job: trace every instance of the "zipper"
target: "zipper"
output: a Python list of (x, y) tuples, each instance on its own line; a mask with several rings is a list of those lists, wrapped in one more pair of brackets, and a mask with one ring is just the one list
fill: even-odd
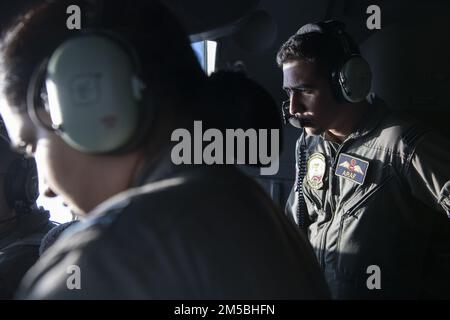
[(355, 211), (359, 209), (364, 202), (365, 202), (380, 189), (389, 181), (391, 180), (393, 176), (389, 174), (389, 176), (385, 178), (380, 182), (378, 186), (377, 186), (371, 190), (366, 194), (349, 210), (343, 214), (340, 223), (338, 233), (338, 238), (337, 240), (336, 251), (339, 256), (339, 252), (341, 244), (341, 239), (343, 231), (343, 225), (346, 218), (352, 215)]
[(390, 180), (393, 178), (393, 175), (388, 175), (390, 176), (385, 177), (378, 185), (363, 196), (358, 202), (353, 205), (353, 207), (343, 214), (343, 220), (352, 214), (361, 207), (362, 204), (368, 199), (377, 191), (382, 187)]
[[(344, 146), (353, 140), (354, 135), (352, 132), (342, 143), (337, 150), (333, 161), (333, 165), (330, 168), (329, 175), (330, 173), (329, 182), (330, 186), (329, 190), (329, 194), (330, 200), (329, 202), (331, 207), (331, 216), (330, 220), (326, 226), (325, 226), (321, 237), (319, 249), (319, 264), (324, 270), (325, 266), (325, 259), (326, 237), (329, 229), (334, 219), (335, 215), (335, 209), (333, 195), (333, 185), (334, 173), (337, 162), (339, 158), (339, 155)], [(331, 154), (329, 145), (327, 145), (329, 154)]]

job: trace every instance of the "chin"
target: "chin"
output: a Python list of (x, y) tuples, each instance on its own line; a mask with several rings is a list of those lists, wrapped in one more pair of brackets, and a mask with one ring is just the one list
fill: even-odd
[(69, 204), (68, 206), (70, 210), (71, 213), (81, 219), (85, 217), (86, 217), (86, 212), (77, 206), (73, 204)]
[(319, 128), (309, 127), (305, 127), (305, 130), (308, 135), (320, 135), (325, 131)]

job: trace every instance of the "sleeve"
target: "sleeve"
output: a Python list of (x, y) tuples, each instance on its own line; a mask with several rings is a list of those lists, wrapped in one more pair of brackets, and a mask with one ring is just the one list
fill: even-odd
[[(183, 297), (195, 298), (197, 288), (191, 287), (192, 281), (198, 281), (196, 269), (198, 265), (182, 253), (184, 243), (180, 242), (181, 238), (174, 235), (178, 230), (172, 225), (163, 231), (148, 227), (146, 223), (136, 224), (137, 220), (128, 218), (133, 212), (129, 211), (121, 215), (122, 219), (116, 221), (111, 225), (101, 225), (102, 221), (93, 226), (84, 227), (80, 224), (57, 240), (43, 255), (26, 276), (22, 283), (16, 298), (30, 300), (92, 300), (105, 299), (109, 300), (138, 299), (179, 299)], [(130, 238), (130, 230), (134, 231)], [(199, 285), (199, 290), (204, 287)]]
[(95, 228), (80, 231), (63, 239), (58, 239), (43, 255), (38, 262), (30, 271), (21, 283), (16, 299), (35, 300), (59, 300), (136, 299), (149, 298), (141, 288), (148, 283), (141, 276), (145, 265), (141, 263), (129, 263), (129, 261), (136, 261), (136, 252), (132, 250), (125, 238), (125, 232), (120, 234), (109, 232), (101, 232)]
[(5, 251), (1, 252), (0, 257), (0, 300), (12, 299), (19, 285), (21, 280), (30, 267), (36, 262), (39, 256), (37, 247), (30, 245), (18, 245), (20, 246), (15, 246)]
[(407, 171), (407, 181), (413, 195), (427, 205), (441, 212), (444, 211), (450, 218), (450, 141), (434, 132), (429, 132), (422, 137), (418, 142), (410, 159)]

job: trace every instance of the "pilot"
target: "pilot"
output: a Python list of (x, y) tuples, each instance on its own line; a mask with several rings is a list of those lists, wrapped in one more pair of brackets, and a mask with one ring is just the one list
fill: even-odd
[(302, 130), (296, 144), (296, 180), (286, 206), (286, 212), (307, 234), (326, 277), (333, 299), (450, 298), (450, 221), (447, 216), (450, 210), (450, 142), (407, 116), (390, 111), (384, 103), (369, 92), (371, 84), (371, 72), (368, 64), (361, 56), (357, 45), (344, 30), (344, 24), (338, 21), (326, 21), (304, 25), (280, 47), (276, 60), (283, 73), (283, 87), (289, 99), (283, 105), (283, 111), (287, 122)]
[[(135, 1), (132, 6), (122, 0), (107, 0), (100, 9), (93, 1), (42, 1), (40, 5), (31, 7), (16, 18), (16, 23), (8, 28), (2, 41), (2, 113), (8, 121), (7, 126), (13, 145), (36, 159), (50, 190), (63, 197), (81, 221), (67, 229), (47, 251), (25, 277), (18, 298), (35, 299), (148, 299), (288, 298), (321, 299), (329, 297), (328, 289), (309, 243), (274, 205), (258, 185), (230, 165), (174, 165), (171, 156), (173, 130), (180, 128), (192, 129), (194, 120), (214, 119), (214, 99), (207, 105), (196, 103), (207, 80), (179, 23), (165, 7), (155, 1)], [(66, 29), (66, 6), (76, 3), (81, 9), (83, 25), (81, 32)]]
[(39, 251), (41, 240), (50, 229), (55, 226), (49, 219), (49, 212), (37, 207), (36, 202), (38, 195), (38, 184), (36, 166), (34, 159), (27, 159), (11, 150), (7, 134), (1, 119), (0, 122), (0, 190), (0, 300), (12, 299), (23, 276), (39, 257)]

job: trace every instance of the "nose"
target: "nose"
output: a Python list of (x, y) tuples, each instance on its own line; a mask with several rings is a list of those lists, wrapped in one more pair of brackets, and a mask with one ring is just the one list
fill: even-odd
[(290, 102), (289, 111), (291, 115), (295, 115), (304, 111), (304, 108), (301, 102), (301, 100), (299, 94), (294, 90), (291, 94), (290, 98)]

